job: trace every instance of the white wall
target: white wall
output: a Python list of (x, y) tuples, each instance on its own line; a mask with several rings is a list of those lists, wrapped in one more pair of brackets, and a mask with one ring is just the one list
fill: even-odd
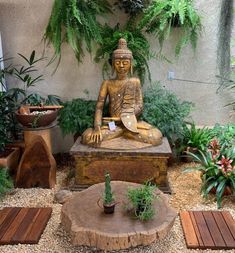
[[(217, 122), (224, 123), (233, 120), (229, 118), (228, 113), (229, 109), (224, 107), (227, 102), (227, 98), (222, 94), (216, 94), (217, 84), (208, 84), (192, 83), (180, 81), (167, 81), (167, 72), (170, 70), (175, 72), (175, 78), (215, 83), (217, 71), (216, 62), (217, 38), (219, 16), (221, 0), (195, 0), (196, 7), (202, 15), (202, 22), (204, 26), (204, 30), (202, 36), (199, 40), (197, 49), (195, 55), (190, 46), (184, 49), (178, 60), (174, 56), (174, 42), (179, 34), (177, 27), (173, 36), (165, 43), (164, 50), (166, 56), (172, 60), (172, 65), (166, 62), (150, 61), (150, 67), (153, 80), (161, 80), (162, 84), (177, 94), (180, 98), (194, 102), (196, 106), (196, 110), (191, 114), (198, 125), (212, 125)], [(0, 0), (0, 30), (2, 33), (3, 47), (4, 53), (10, 56), (14, 56), (19, 52), (25, 55), (29, 55), (34, 48), (39, 52), (43, 52), (43, 44), (42, 39), (50, 14), (53, 0)], [(56, 94), (64, 98), (68, 99), (86, 96), (83, 91), (88, 90), (91, 98), (96, 99), (100, 84), (102, 81), (101, 64), (97, 64), (92, 61), (93, 56), (86, 54), (82, 64), (78, 65), (72, 51), (68, 45), (64, 45), (62, 51), (62, 60), (56, 73), (52, 76), (55, 65), (52, 65), (47, 68), (42, 67), (42, 71), (45, 76), (45, 81), (35, 88), (39, 90), (44, 94)], [(117, 20), (123, 19), (123, 15), (119, 11), (111, 21), (113, 23)], [(53, 54), (53, 50), (51, 46), (46, 48), (45, 54), (50, 58)], [(153, 49), (158, 47), (157, 41), (150, 37), (151, 44)]]

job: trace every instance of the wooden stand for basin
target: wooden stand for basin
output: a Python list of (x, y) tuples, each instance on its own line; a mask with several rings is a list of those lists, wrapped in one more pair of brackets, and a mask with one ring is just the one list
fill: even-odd
[(143, 183), (150, 180), (158, 185), (159, 188), (165, 192), (170, 192), (167, 177), (167, 168), (168, 160), (171, 155), (171, 150), (167, 139), (165, 137), (162, 144), (158, 146), (152, 146), (139, 149), (115, 149), (95, 148), (84, 145), (80, 143), (80, 137), (75, 143), (70, 152), (74, 156), (76, 165), (75, 180), (76, 184), (80, 186), (85, 185), (92, 185), (97, 183), (104, 182), (104, 176), (105, 172), (109, 172), (111, 176), (112, 180), (118, 180), (139, 183)]

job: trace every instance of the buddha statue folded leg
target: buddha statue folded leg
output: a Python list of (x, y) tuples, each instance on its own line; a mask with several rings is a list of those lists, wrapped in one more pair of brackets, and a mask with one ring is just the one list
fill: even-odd
[(124, 132), (124, 134), (127, 138), (136, 140), (140, 142), (147, 143), (154, 145), (160, 145), (162, 142), (162, 137), (163, 139), (162, 133), (158, 129), (143, 121), (139, 122), (137, 128), (139, 133), (135, 133), (128, 131), (128, 130)]
[[(116, 129), (114, 131), (108, 130), (110, 129), (106, 126), (102, 126), (101, 128), (102, 140), (103, 141), (112, 139), (117, 138), (123, 135), (123, 131), (124, 131), (121, 127), (117, 126), (116, 125)], [(82, 138), (81, 142), (84, 144), (92, 145), (95, 144), (91, 137), (93, 133), (93, 129), (91, 128), (89, 128), (82, 134)]]

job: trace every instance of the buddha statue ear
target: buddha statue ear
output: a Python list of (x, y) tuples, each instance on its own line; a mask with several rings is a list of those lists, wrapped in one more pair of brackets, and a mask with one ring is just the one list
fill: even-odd
[(133, 76), (133, 65), (131, 61), (131, 65), (130, 72), (131, 76)]
[(115, 60), (112, 60), (112, 74), (113, 76), (115, 72), (114, 61)]

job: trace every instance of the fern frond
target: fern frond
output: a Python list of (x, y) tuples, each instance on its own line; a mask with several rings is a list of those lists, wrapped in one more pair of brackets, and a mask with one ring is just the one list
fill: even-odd
[(101, 30), (99, 22), (97, 20), (97, 16), (111, 11), (110, 5), (107, 0), (97, 0), (93, 1), (87, 0), (54, 0), (54, 3), (50, 19), (45, 32), (44, 37), (45, 41), (52, 44), (55, 50), (55, 55), (60, 57), (61, 53), (61, 47), (64, 41), (68, 43), (72, 48), (75, 54), (78, 61), (81, 61), (81, 57), (84, 55), (82, 47), (83, 41), (85, 41), (87, 51), (91, 52), (92, 42), (102, 43)]

